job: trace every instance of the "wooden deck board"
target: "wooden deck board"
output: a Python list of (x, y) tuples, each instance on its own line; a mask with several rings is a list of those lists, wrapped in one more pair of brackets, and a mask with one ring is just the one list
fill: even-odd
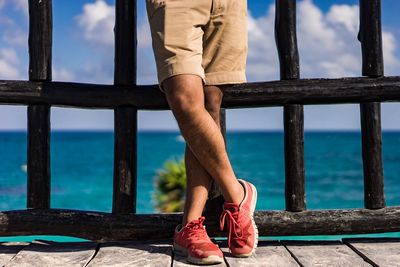
[(319, 266), (323, 267), (334, 266), (346, 267), (361, 266), (372, 266), (366, 262), (350, 248), (346, 245), (338, 241), (282, 241), (282, 242), (290, 252), (298, 261), (302, 265), (306, 267), (309, 266)]
[(229, 252), (227, 247), (222, 248), (224, 253), (226, 261), (230, 267), (242, 267), (248, 266), (255, 267), (259, 266), (272, 267), (278, 267), (282, 266), (289, 267), (295, 267), (299, 266), (297, 263), (283, 245), (276, 241), (260, 241), (257, 249), (255, 254), (248, 258), (236, 258), (231, 256)]
[[(170, 266), (181, 267), (194, 266), (187, 262), (185, 257), (172, 254), (171, 240), (129, 241), (99, 243), (89, 242), (67, 242), (63, 243), (37, 240), (31, 243), (15, 242), (0, 243), (0, 260), (2, 266), (38, 266), (42, 267), (51, 266), (88, 266), (92, 267), (103, 266)], [(349, 266), (400, 266), (400, 238), (393, 239), (385, 238), (360, 238), (356, 239), (344, 239), (343, 242), (337, 241), (260, 241), (255, 254), (248, 258), (234, 258), (229, 254), (226, 241), (217, 242), (224, 252), (225, 262), (214, 266), (218, 267), (231, 266), (229, 267), (254, 266), (294, 266), (338, 266), (342, 267)]]
[(25, 247), (29, 245), (29, 243), (27, 242), (4, 242), (0, 243), (0, 266), (3, 266), (8, 262), (21, 250)]
[[(186, 259), (186, 257), (182, 256), (179, 255), (174, 253), (173, 262), (173, 267), (183, 267), (194, 266), (194, 265), (189, 263)], [(214, 267), (225, 267), (227, 266), (224, 261), (224, 263), (212, 265)], [(214, 242), (218, 244), (221, 248), (221, 242), (216, 242), (214, 239)]]
[(79, 242), (63, 243), (47, 241), (35, 241), (26, 246), (21, 250), (5, 265), (6, 267), (17, 266), (36, 266), (40, 267), (53, 266), (85, 266), (90, 259), (91, 259), (95, 252), (97, 244), (93, 242)]
[[(194, 266), (194, 265), (187, 262), (186, 257), (180, 256), (176, 254), (174, 254), (173, 263), (172, 267), (185, 267)], [(211, 265), (214, 267), (224, 267), (228, 266), (224, 263), (219, 264)]]
[(379, 239), (375, 238), (373, 239), (344, 239), (344, 243), (348, 244), (351, 247), (356, 251), (363, 257), (367, 257), (371, 261), (378, 266), (385, 267), (389, 267), (400, 266), (400, 238), (383, 238)]
[(88, 265), (93, 267), (102, 266), (153, 266), (161, 267), (162, 266), (171, 266), (172, 260), (172, 251), (170, 242), (136, 242), (138, 241), (130, 242), (109, 242), (100, 244), (98, 252)]

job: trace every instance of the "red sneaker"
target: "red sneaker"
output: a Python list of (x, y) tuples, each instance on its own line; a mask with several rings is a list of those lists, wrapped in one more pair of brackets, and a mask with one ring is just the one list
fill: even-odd
[(257, 192), (255, 186), (252, 184), (241, 179), (237, 180), (244, 186), (244, 198), (240, 204), (240, 205), (233, 203), (224, 203), (224, 210), (221, 215), (220, 222), (221, 231), (223, 230), (226, 222), (228, 233), (228, 246), (233, 256), (238, 257), (248, 257), (255, 251), (258, 241), (258, 230), (253, 217), (257, 199)]
[(223, 262), (223, 254), (217, 245), (212, 242), (208, 236), (203, 223), (205, 219), (204, 217), (200, 217), (198, 220), (194, 220), (190, 222), (184, 227), (178, 225), (175, 230), (173, 248), (174, 252), (179, 255), (186, 256), (188, 261), (195, 264), (215, 264)]

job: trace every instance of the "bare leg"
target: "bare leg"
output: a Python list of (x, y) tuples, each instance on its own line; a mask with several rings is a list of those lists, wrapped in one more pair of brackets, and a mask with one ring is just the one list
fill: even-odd
[[(189, 222), (197, 219), (201, 216), (209, 194), (212, 178), (199, 162), (187, 144), (185, 150), (185, 159), (187, 178), (187, 185), (185, 206), (182, 224), (185, 225)], [(220, 130), (220, 108), (223, 94), (219, 87), (215, 86), (204, 86), (205, 102), (205, 107)]]
[(178, 75), (166, 79), (163, 84), (165, 90), (165, 94), (170, 107), (177, 121), (182, 134), (186, 141), (190, 149), (199, 162), (211, 176), (219, 185), (225, 200), (234, 203), (239, 204), (243, 198), (244, 194), (242, 185), (238, 182), (234, 173), (227, 154), (222, 134), (211, 116), (206, 109), (204, 103), (204, 94), (202, 82), (200, 77), (196, 75)]

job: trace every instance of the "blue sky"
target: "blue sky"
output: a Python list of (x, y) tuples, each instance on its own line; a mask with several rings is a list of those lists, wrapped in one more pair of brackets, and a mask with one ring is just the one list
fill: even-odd
[[(54, 17), (53, 56), (53, 80), (98, 83), (113, 83), (113, 43), (114, 1), (106, 0), (53, 0)], [(301, 71), (301, 76), (305, 78), (324, 77), (360, 76), (361, 64), (360, 46), (356, 39), (358, 27), (358, 1), (350, 0), (298, 0), (298, 35)], [(247, 64), (247, 81), (279, 80), (279, 69), (273, 33), (274, 12), (273, 1), (249, 0), (249, 52)], [(28, 62), (27, 39), (28, 20), (26, 0), (0, 0), (0, 79), (27, 79), (27, 66)], [(360, 126), (358, 105), (305, 106), (305, 130), (325, 129), (358, 130)], [(400, 23), (397, 12), (400, 8), (400, 0), (384, 0), (382, 4), (385, 71), (385, 75), (400, 75), (400, 52), (398, 47), (400, 40)], [(113, 123), (112, 111), (87, 110), (52, 108), (52, 129), (112, 129)], [(227, 127), (232, 130), (271, 129), (275, 130), (283, 128), (282, 107), (227, 110)], [(144, 4), (146, 0), (138, 0), (138, 84), (155, 83), (155, 67)], [(178, 130), (170, 111), (140, 111), (139, 116), (139, 128), (150, 130), (158, 129), (169, 130)], [(0, 129), (26, 129), (26, 107), (0, 106)], [(396, 120), (400, 115), (400, 105), (395, 103), (384, 103), (382, 107), (382, 117), (383, 129), (391, 130), (400, 129), (400, 125)]]

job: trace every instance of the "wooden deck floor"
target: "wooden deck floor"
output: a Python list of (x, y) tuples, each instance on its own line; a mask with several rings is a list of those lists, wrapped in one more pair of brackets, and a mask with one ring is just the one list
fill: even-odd
[[(104, 243), (84, 242), (62, 243), (47, 241), (36, 240), (30, 243), (14, 242), (0, 243), (0, 262), (2, 266), (135, 266), (189, 266), (185, 259), (173, 254), (168, 240), (148, 242), (116, 242)], [(260, 241), (256, 254), (246, 259), (239, 259), (231, 257), (227, 251), (225, 243), (219, 243), (225, 254), (225, 263), (216, 266), (325, 266), (391, 266), (400, 266), (400, 238), (372, 238), (367, 239), (345, 239), (341, 241)]]

